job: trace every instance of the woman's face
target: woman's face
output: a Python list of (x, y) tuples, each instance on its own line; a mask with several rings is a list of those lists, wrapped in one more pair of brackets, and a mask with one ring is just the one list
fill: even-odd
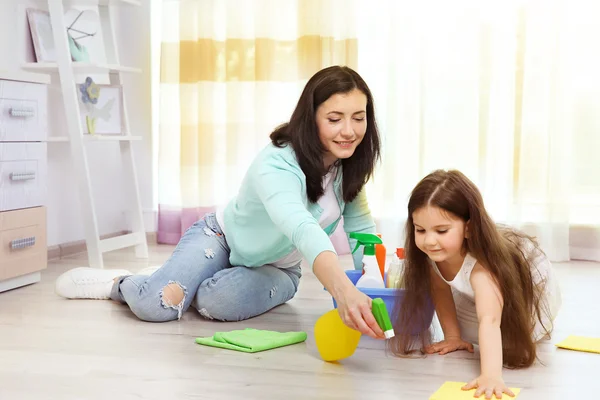
[(319, 132), (319, 137), (325, 150), (324, 159), (325, 167), (328, 168), (339, 159), (344, 159), (352, 156), (356, 148), (363, 140), (367, 127), (367, 116), (366, 112), (367, 96), (357, 88), (347, 93), (338, 93), (331, 96), (317, 108), (316, 115), (316, 121)]

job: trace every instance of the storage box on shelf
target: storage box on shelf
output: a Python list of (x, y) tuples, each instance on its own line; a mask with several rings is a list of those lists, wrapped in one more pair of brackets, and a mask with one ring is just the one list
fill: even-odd
[(47, 183), (46, 179), (47, 163), (46, 151), (47, 125), (47, 84), (51, 81), (47, 75), (21, 72), (0, 72), (0, 292), (40, 281), (40, 271), (47, 268), (46, 211)]

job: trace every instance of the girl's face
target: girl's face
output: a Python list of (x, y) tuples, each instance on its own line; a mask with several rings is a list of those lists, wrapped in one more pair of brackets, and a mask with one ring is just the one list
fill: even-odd
[(464, 240), (468, 235), (467, 225), (462, 219), (436, 206), (427, 206), (418, 209), (412, 214), (415, 237), (417, 247), (436, 263), (442, 262), (457, 263), (461, 266), (463, 256), (462, 252)]
[(367, 101), (366, 95), (356, 88), (348, 93), (340, 93), (333, 95), (318, 107), (316, 113), (316, 122), (319, 132), (319, 137), (325, 149), (324, 159), (325, 167), (328, 168), (339, 159), (344, 159), (352, 156), (356, 148), (363, 140), (367, 127), (366, 111)]

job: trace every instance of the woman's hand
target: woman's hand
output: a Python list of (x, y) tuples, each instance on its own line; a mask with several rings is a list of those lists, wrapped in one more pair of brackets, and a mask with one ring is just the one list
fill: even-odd
[(462, 390), (470, 390), (474, 388), (477, 388), (473, 396), (477, 398), (484, 394), (486, 399), (491, 399), (494, 394), (495, 394), (496, 399), (501, 399), (503, 394), (504, 393), (511, 397), (515, 396), (513, 392), (508, 388), (501, 377), (490, 377), (480, 376), (466, 385), (462, 387)]
[(315, 275), (337, 302), (339, 315), (347, 326), (373, 338), (380, 339), (384, 339), (384, 333), (377, 323), (372, 313), (371, 309), (372, 299), (357, 289), (340, 266), (336, 254), (330, 251), (324, 251), (317, 256), (313, 265), (313, 271)]
[(472, 344), (463, 340), (459, 337), (448, 337), (442, 341), (431, 345), (426, 348), (426, 352), (429, 354), (438, 353), (441, 355), (460, 350), (466, 350), (472, 353), (475, 351)]
[(371, 311), (372, 299), (353, 286), (349, 286), (346, 290), (342, 291), (336, 298), (338, 312), (344, 323), (349, 327), (376, 339), (384, 339), (385, 337), (381, 328), (380, 328)]

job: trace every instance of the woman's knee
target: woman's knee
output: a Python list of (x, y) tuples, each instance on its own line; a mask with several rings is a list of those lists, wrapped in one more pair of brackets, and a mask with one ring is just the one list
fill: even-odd
[(130, 298), (126, 298), (127, 303), (134, 314), (141, 320), (149, 322), (165, 322), (180, 319), (185, 310), (184, 307), (187, 294), (187, 289), (176, 282), (171, 282), (166, 285), (157, 293), (144, 293), (142, 289), (137, 297)]
[(228, 322), (232, 322), (244, 320), (253, 316), (248, 314), (245, 310), (253, 300), (246, 295), (253, 289), (247, 288), (246, 294), (242, 296), (242, 287), (229, 284), (213, 277), (200, 286), (193, 301), (193, 305), (203, 318), (207, 319)]
[(297, 286), (289, 281), (278, 282), (276, 281), (266, 285), (262, 282), (253, 285), (253, 280), (249, 279), (242, 283), (236, 279), (231, 279), (236, 270), (214, 277), (204, 282), (199, 288), (193, 301), (193, 305), (204, 318), (221, 321), (231, 322), (245, 320), (261, 314), (293, 298), (297, 290)]
[[(241, 316), (239, 312), (240, 308), (234, 306), (232, 301), (228, 301), (218, 300), (211, 296), (206, 294), (200, 288), (193, 302), (193, 306), (199, 313), (203, 317), (210, 320), (214, 320), (226, 322), (233, 322), (248, 319)], [(231, 296), (236, 296), (233, 292)]]

